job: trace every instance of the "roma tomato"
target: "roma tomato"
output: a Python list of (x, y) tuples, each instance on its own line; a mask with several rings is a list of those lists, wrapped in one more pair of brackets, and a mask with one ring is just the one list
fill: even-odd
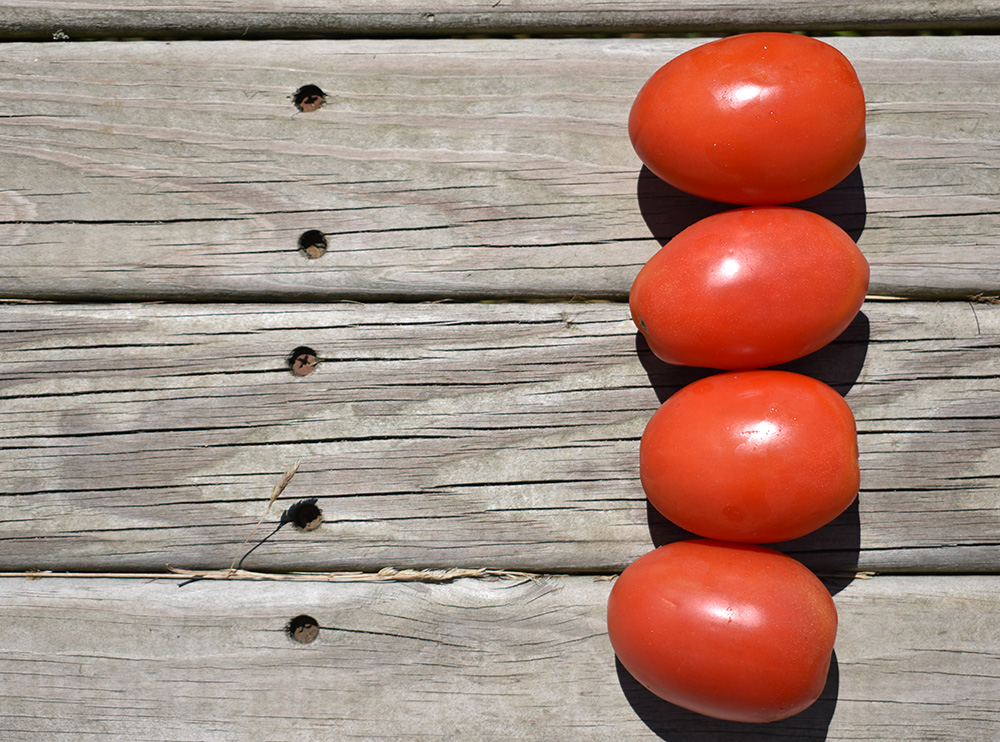
[(810, 198), (836, 185), (858, 165), (866, 146), (864, 93), (853, 66), (841, 52), (823, 41), (790, 33), (751, 33), (716, 40), (679, 55), (657, 71), (640, 90), (631, 109), (628, 125), (631, 141), (641, 161), (657, 176), (683, 191), (712, 200), (737, 204), (783, 204)]
[(825, 685), (837, 630), (837, 612), (831, 596), (819, 579), (797, 560), (765, 547), (701, 540), (670, 543), (642, 556), (626, 568), (610, 591), (607, 616), (609, 637), (619, 660), (634, 678), (656, 695), (686, 709), (717, 718), (746, 722), (768, 722), (793, 716), (815, 702)]
[(634, 280), (629, 299), (632, 317), (655, 355), (668, 363), (733, 370), (759, 368), (785, 363), (819, 349), (837, 337), (852, 322), (863, 302), (869, 283), (869, 266), (859, 248), (841, 228), (827, 219), (807, 210), (781, 206), (737, 209), (710, 216), (683, 230), (650, 258)]
[(714, 375), (692, 383), (667, 399), (649, 420), (640, 443), (640, 479), (650, 503), (666, 518), (699, 536), (730, 541), (768, 543), (796, 539), (826, 524), (844, 511), (857, 496), (860, 478), (856, 423), (850, 407), (836, 391), (813, 378), (784, 371), (762, 370)]

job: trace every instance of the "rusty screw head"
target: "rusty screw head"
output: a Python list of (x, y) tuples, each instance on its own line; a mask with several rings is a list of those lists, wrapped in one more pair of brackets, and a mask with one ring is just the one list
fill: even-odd
[(318, 258), (325, 254), (328, 248), (328, 243), (324, 234), (318, 230), (308, 230), (299, 237), (298, 243), (298, 247), (301, 252), (309, 258), (314, 259)]
[(312, 85), (305, 85), (296, 90), (293, 97), (293, 102), (296, 108), (301, 112), (312, 112), (317, 110), (323, 106), (326, 99), (326, 95), (318, 86)]
[(304, 644), (310, 643), (314, 641), (318, 638), (320, 629), (318, 623), (313, 617), (303, 614), (291, 619), (286, 627), (286, 631), (290, 638), (297, 642)]
[(319, 363), (318, 354), (312, 349), (305, 346), (301, 346), (292, 351), (288, 359), (288, 364), (293, 373), (297, 376), (306, 376), (310, 374), (315, 370)]

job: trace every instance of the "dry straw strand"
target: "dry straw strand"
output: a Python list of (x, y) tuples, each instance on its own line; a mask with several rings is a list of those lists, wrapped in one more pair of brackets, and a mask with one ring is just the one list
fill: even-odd
[(537, 580), (542, 576), (532, 573), (480, 568), (414, 569), (399, 569), (387, 567), (375, 572), (305, 572), (263, 573), (239, 569), (219, 570), (187, 570), (166, 565), (171, 574), (195, 580), (229, 580), (234, 579), (260, 581), (284, 581), (367, 582), (410, 582), (443, 583), (465, 578), (496, 579)]
[(266, 517), (275, 501), (287, 487), (297, 472), (302, 460), (296, 462), (292, 468), (284, 472), (279, 481), (272, 489), (269, 500), (264, 512), (251, 532), (241, 545), (228, 570), (230, 574), (236, 572), (236, 566), (240, 559), (240, 554), (253, 537)]

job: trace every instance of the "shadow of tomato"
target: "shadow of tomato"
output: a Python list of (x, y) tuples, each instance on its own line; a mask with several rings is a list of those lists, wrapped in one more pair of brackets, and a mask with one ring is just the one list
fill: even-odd
[[(640, 211), (653, 237), (662, 245), (666, 243), (684, 229), (698, 221), (711, 215), (742, 207), (738, 205), (715, 202), (685, 193), (661, 180), (647, 168), (643, 166), (637, 178), (637, 198)], [(809, 199), (788, 205), (813, 211), (829, 219), (838, 225), (857, 243), (865, 227), (867, 212), (862, 173), (859, 165), (840, 183), (827, 191)]]
[[(859, 377), (865, 361), (870, 338), (870, 322), (862, 310), (835, 340), (813, 353), (775, 368), (811, 376), (837, 390), (842, 396), (846, 396)], [(635, 335), (635, 349), (640, 362), (661, 404), (674, 393), (686, 385), (705, 377), (723, 372), (717, 369), (677, 366), (666, 363), (655, 356), (650, 349), (643, 335), (637, 331)]]

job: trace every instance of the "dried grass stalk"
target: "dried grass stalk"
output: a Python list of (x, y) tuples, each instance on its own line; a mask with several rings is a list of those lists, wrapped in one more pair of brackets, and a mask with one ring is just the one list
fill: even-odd
[(540, 578), (540, 574), (505, 570), (477, 568), (417, 569), (399, 569), (388, 567), (375, 572), (300, 572), (268, 573), (254, 572), (240, 569), (218, 570), (186, 570), (166, 565), (171, 574), (191, 579), (280, 581), (287, 580), (337, 582), (418, 582), (443, 583), (466, 578), (536, 580)]
[(297, 472), (302, 460), (296, 462), (292, 468), (283, 473), (279, 481), (273, 488), (268, 502), (264, 512), (253, 529), (241, 545), (229, 568), (230, 573), (235, 571), (236, 565), (240, 560), (240, 556), (245, 546), (250, 542), (269, 512), (271, 507), (291, 481)]

